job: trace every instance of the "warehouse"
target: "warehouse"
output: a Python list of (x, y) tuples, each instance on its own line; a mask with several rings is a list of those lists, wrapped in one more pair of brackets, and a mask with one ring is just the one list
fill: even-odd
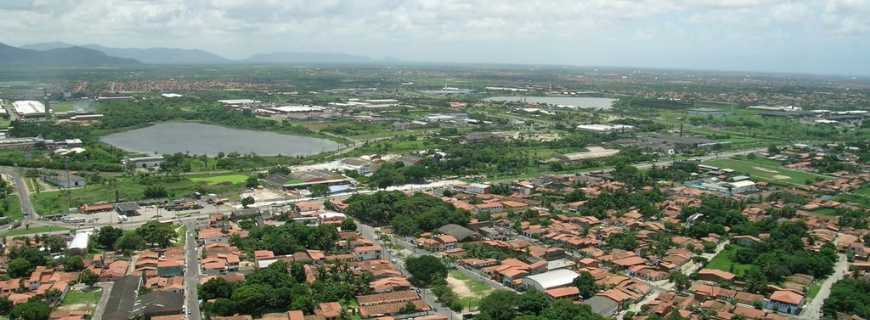
[(42, 102), (38, 101), (28, 100), (18, 101), (13, 102), (13, 106), (14, 112), (19, 118), (27, 118), (42, 117), (46, 116), (46, 107)]
[(556, 270), (529, 276), (523, 279), (523, 283), (527, 289), (532, 289), (544, 292), (550, 289), (573, 285), (573, 280), (579, 276), (577, 273), (568, 269), (558, 269)]
[(612, 125), (604, 124), (587, 124), (585, 125), (578, 125), (577, 128), (578, 129), (590, 132), (602, 133), (630, 131), (636, 128), (630, 125), (626, 125), (616, 124)]

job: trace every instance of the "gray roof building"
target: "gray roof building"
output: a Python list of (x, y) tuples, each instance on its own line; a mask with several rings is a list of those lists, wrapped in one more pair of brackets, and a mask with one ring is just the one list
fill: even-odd
[(477, 238), (479, 234), (472, 230), (456, 224), (448, 224), (436, 229), (441, 233), (449, 235), (455, 237), (459, 242), (464, 241), (470, 238)]
[(594, 296), (582, 302), (582, 304), (590, 306), (591, 310), (595, 313), (604, 317), (611, 317), (616, 314), (620, 306), (614, 301), (608, 298), (600, 296)]

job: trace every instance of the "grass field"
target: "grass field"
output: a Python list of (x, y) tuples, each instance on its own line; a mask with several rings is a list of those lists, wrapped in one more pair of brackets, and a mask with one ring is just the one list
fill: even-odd
[(244, 183), (248, 177), (244, 175), (238, 174), (226, 174), (228, 175), (223, 175), (203, 177), (193, 177), (189, 179), (195, 182), (205, 182), (209, 184), (215, 184), (226, 183), (237, 184)]
[(32, 227), (28, 229), (16, 229), (7, 231), (0, 234), (0, 236), (16, 236), (32, 234), (41, 233), (61, 231), (69, 230), (66, 228), (54, 226), (39, 226), (37, 227)]
[(711, 259), (705, 267), (707, 268), (720, 270), (733, 273), (738, 276), (741, 276), (752, 267), (752, 265), (746, 264), (742, 264), (735, 262), (735, 255), (738, 247), (733, 245), (729, 245), (717, 255)]
[(492, 288), (485, 283), (475, 279), (471, 278), (459, 270), (450, 270), (448, 278), (448, 283), (453, 291), (458, 295), (463, 306), (470, 310), (475, 310), (479, 306), (480, 300), (491, 292)]
[(817, 174), (796, 170), (788, 169), (780, 165), (778, 162), (765, 159), (744, 160), (742, 159), (718, 159), (705, 162), (704, 164), (715, 166), (723, 169), (728, 168), (753, 177), (775, 183), (800, 184), (807, 184), (807, 182), (812, 182), (819, 178), (826, 179), (826, 177)]
[(813, 282), (812, 282), (807, 289), (807, 296), (810, 300), (814, 299), (821, 289), (822, 281), (818, 280), (817, 280)]

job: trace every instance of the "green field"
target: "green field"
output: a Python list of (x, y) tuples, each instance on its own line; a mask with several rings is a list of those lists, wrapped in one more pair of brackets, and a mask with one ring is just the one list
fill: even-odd
[(475, 310), (479, 306), (480, 300), (491, 292), (492, 288), (484, 282), (471, 278), (459, 270), (451, 270), (449, 273), (449, 277), (462, 282), (468, 288), (470, 292), (463, 293), (456, 290), (456, 288), (451, 285), (459, 297), (461, 302), (464, 307), (470, 310)]
[(32, 227), (28, 229), (17, 229), (11, 230), (1, 233), (0, 232), (0, 236), (16, 236), (32, 234), (62, 231), (69, 230), (66, 228), (54, 226), (38, 226), (36, 227)]
[(807, 182), (812, 182), (819, 178), (826, 179), (826, 177), (821, 175), (802, 171), (789, 169), (784, 167), (775, 161), (764, 159), (745, 160), (741, 159), (717, 159), (704, 162), (704, 164), (715, 166), (723, 169), (728, 168), (755, 178), (765, 180), (772, 183), (801, 184), (807, 184)]
[(238, 174), (226, 174), (228, 175), (223, 175), (203, 177), (193, 177), (189, 179), (195, 182), (205, 182), (209, 184), (217, 184), (226, 183), (237, 184), (244, 183), (249, 176)]
[(737, 276), (741, 276), (753, 266), (749, 264), (742, 264), (735, 262), (735, 255), (738, 247), (733, 245), (729, 245), (722, 251), (712, 259), (708, 263), (705, 268), (715, 269), (733, 273)]
[(102, 294), (102, 289), (97, 289), (92, 291), (79, 291), (75, 290), (69, 292), (65, 295), (61, 305), (64, 306), (81, 304), (96, 305), (99, 301)]
[[(20, 207), (20, 203), (19, 199), (17, 195), (10, 195), (6, 197), (5, 203), (0, 202), (0, 212), (2, 212), (4, 216), (9, 217), (11, 220), (16, 221), (20, 220), (24, 217), (22, 211)], [(8, 207), (6, 206), (8, 202)]]

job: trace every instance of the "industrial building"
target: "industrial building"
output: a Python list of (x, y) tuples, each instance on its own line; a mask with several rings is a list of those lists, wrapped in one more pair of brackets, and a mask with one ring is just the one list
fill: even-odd
[(523, 283), (526, 288), (537, 290), (541, 292), (544, 292), (550, 289), (573, 285), (573, 280), (580, 275), (570, 269), (558, 269), (556, 270), (528, 276), (523, 279)]
[(577, 128), (581, 130), (592, 132), (601, 133), (617, 132), (617, 131), (621, 132), (634, 130), (635, 128), (634, 126), (628, 125), (615, 124), (611, 125), (607, 124), (588, 124), (584, 125), (578, 125)]

